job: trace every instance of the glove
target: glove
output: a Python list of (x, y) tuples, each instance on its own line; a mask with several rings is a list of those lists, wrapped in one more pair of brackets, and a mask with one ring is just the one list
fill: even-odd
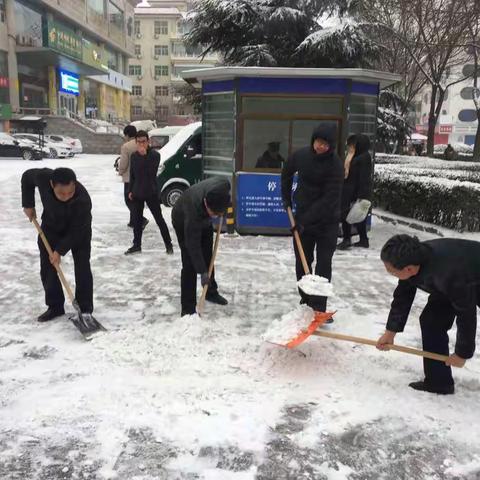
[(290, 230), (292, 233), (292, 235), (295, 231), (298, 232), (299, 236), (300, 234), (301, 236), (305, 229), (303, 225), (301, 224), (296, 223), (295, 226), (290, 228)]
[(210, 286), (210, 279), (208, 273), (209, 272), (205, 272), (201, 274), (201, 283), (202, 287), (205, 287), (206, 285)]

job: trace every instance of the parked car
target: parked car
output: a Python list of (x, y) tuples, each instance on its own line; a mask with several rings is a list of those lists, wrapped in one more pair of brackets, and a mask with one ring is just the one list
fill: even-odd
[(155, 129), (149, 131), (150, 143), (153, 148), (159, 150), (165, 146), (183, 127), (181, 126), (166, 126), (166, 127)]
[(157, 129), (157, 125), (155, 120), (138, 120), (130, 123), (130, 125), (135, 126), (137, 130), (143, 130), (148, 132), (153, 129)]
[(40, 140), (38, 135), (35, 134), (23, 133), (12, 134), (17, 139), (23, 141), (32, 142), (42, 148), (45, 157), (56, 158), (62, 158), (73, 157), (74, 153), (71, 146), (67, 145), (63, 143), (58, 143), (47, 140)]
[(45, 139), (51, 141), (55, 143), (60, 143), (65, 144), (71, 147), (74, 154), (83, 152), (83, 147), (81, 141), (77, 139), (67, 136), (62, 135), (58, 135), (48, 134), (50, 135), (45, 135)]
[(160, 151), (161, 163), (157, 180), (161, 195), (161, 200), (164, 205), (172, 207), (185, 190), (192, 185), (202, 180), (202, 126), (201, 122), (196, 122), (183, 127)]
[(16, 139), (10, 135), (2, 132), (0, 132), (0, 157), (20, 157), (26, 160), (41, 160), (44, 155), (42, 151), (38, 146), (31, 144), (24, 143)]

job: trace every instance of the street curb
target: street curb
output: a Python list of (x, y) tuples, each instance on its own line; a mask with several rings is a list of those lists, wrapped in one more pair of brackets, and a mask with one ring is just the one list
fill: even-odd
[(437, 235), (440, 237), (444, 237), (444, 235), (441, 231), (436, 228), (432, 226), (427, 224), (423, 224), (413, 221), (410, 219), (402, 219), (401, 217), (389, 215), (387, 212), (383, 212), (379, 213), (374, 211), (373, 214), (376, 217), (388, 223), (395, 225), (399, 225), (406, 226), (413, 229)]

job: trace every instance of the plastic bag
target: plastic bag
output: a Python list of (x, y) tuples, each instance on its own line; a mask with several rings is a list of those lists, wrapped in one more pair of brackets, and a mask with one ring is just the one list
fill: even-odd
[(366, 199), (358, 199), (352, 206), (346, 218), (346, 222), (350, 224), (355, 224), (363, 222), (367, 216), (371, 206), (371, 202)]

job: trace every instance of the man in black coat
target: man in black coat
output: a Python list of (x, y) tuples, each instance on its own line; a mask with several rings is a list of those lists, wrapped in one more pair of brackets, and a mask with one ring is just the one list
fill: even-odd
[(280, 142), (273, 141), (268, 143), (268, 149), (257, 159), (256, 168), (274, 169), (278, 169), (282, 168), (284, 162), (284, 158), (280, 155), (279, 150), (280, 146)]
[(145, 203), (146, 203), (154, 218), (158, 226), (165, 245), (167, 254), (173, 254), (173, 248), (171, 239), (168, 228), (162, 214), (161, 209), (157, 181), (157, 174), (160, 162), (160, 154), (149, 146), (149, 137), (147, 132), (143, 131), (138, 131), (136, 137), (137, 151), (132, 154), (130, 160), (130, 169), (129, 198), (132, 202), (133, 226), (134, 235), (133, 244), (124, 254), (128, 255), (141, 252), (142, 233), (144, 225), (143, 220), (143, 214)]
[[(420, 289), (430, 294), (428, 301), (420, 317), (423, 346), (424, 350), (450, 356), (445, 363), (424, 358), (424, 380), (408, 384), (415, 389), (440, 394), (454, 394), (454, 383), (450, 366), (463, 367), (466, 360), (472, 358), (475, 348), (477, 315), (476, 308), (480, 303), (480, 243), (461, 239), (438, 239), (422, 242), (408, 235), (396, 235), (386, 242), (380, 255), (388, 272), (399, 279), (398, 285), (394, 293), (385, 333), (379, 338), (377, 345), (379, 349), (388, 350), (388, 345), (393, 344), (396, 333), (404, 330), (417, 289)], [(457, 333), (454, 353), (449, 355), (449, 341), (448, 332), (452, 327), (456, 317)]]
[[(345, 176), (342, 195), (342, 223), (343, 241), (336, 247), (341, 250), (349, 249), (352, 245), (351, 240), (351, 226), (346, 220), (348, 214), (353, 203), (359, 200), (371, 200), (372, 192), (372, 160), (369, 152), (370, 146), (370, 140), (366, 135), (360, 134), (350, 136), (347, 140), (347, 145), (348, 149), (347, 158), (344, 166)], [(362, 222), (355, 224), (356, 229), (359, 235), (359, 241), (352, 246), (358, 247), (369, 248), (369, 242), (367, 234), (367, 217)]]
[[(341, 195), (343, 180), (343, 165), (335, 150), (335, 134), (330, 128), (321, 126), (313, 131), (310, 145), (294, 152), (289, 158), (284, 166), (282, 173), (282, 195), (285, 208), (292, 205), (292, 187), (294, 175), (298, 172), (298, 185), (294, 195), (296, 207), (296, 228), (300, 236), (310, 270), (316, 248), (316, 261), (315, 274), (331, 280), (332, 270), (332, 259), (336, 246), (336, 242), (340, 217)], [(316, 311), (326, 311), (327, 297), (319, 296), (307, 296), (299, 289), (302, 298), (301, 303), (306, 303)], [(297, 280), (305, 274), (295, 242), (294, 246), (296, 258), (296, 270)]]
[(218, 293), (218, 288), (213, 271), (211, 278), (208, 277), (208, 269), (212, 256), (213, 236), (212, 219), (224, 214), (231, 201), (230, 192), (230, 183), (227, 178), (216, 176), (207, 179), (194, 185), (185, 191), (175, 204), (172, 211), (172, 221), (178, 240), (181, 251), (182, 260), (181, 283), (181, 298), (182, 316), (194, 314), (196, 310), (196, 297), (197, 275), (200, 274), (202, 287), (209, 284), (206, 300), (221, 305), (227, 305), (227, 300)]
[(48, 307), (47, 311), (38, 317), (38, 321), (44, 322), (65, 314), (64, 305), (65, 299), (61, 284), (54, 266), (60, 264), (61, 258), (71, 250), (74, 262), (76, 290), (75, 297), (83, 314), (93, 312), (93, 280), (90, 265), (91, 242), (92, 230), (91, 199), (85, 187), (77, 180), (74, 172), (68, 168), (58, 168), (54, 170), (45, 169), (30, 169), (24, 172), (21, 180), (22, 202), (24, 212), (31, 222), (36, 217), (35, 202), (35, 188), (38, 188), (43, 208), (41, 226), (53, 250), (52, 256), (49, 255), (40, 237), (37, 239), (40, 252), (40, 274), (45, 293), (45, 302)]

